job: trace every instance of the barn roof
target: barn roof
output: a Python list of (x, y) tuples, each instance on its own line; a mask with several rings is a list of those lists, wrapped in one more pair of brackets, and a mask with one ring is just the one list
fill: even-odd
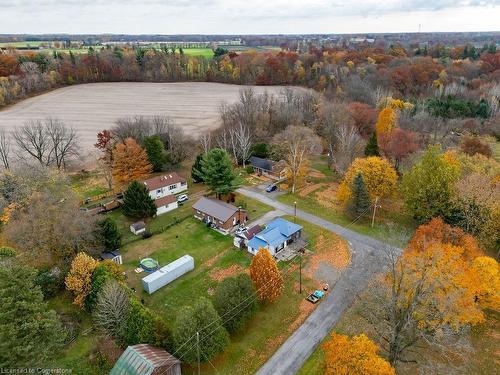
[(179, 360), (164, 350), (147, 344), (139, 344), (137, 345), (129, 346), (120, 357), (111, 371), (109, 375), (154, 375), (164, 373), (172, 366), (180, 364)]

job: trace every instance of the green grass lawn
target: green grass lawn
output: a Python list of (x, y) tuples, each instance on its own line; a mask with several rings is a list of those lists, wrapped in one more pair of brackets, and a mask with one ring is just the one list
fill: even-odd
[(212, 58), (214, 54), (213, 55), (213, 50), (210, 48), (187, 48), (183, 49), (183, 51), (186, 55), (195, 56), (199, 56), (203, 57)]

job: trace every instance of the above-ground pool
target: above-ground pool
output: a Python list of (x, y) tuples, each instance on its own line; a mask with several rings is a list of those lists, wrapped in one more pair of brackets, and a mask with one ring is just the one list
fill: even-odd
[(145, 271), (150, 272), (156, 271), (159, 267), (159, 265), (157, 261), (151, 258), (145, 258), (140, 261), (140, 265)]

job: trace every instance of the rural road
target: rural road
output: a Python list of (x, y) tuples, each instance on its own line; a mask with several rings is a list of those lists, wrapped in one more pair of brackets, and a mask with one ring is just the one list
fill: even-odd
[[(296, 214), (298, 218), (333, 232), (345, 238), (349, 243), (352, 250), (352, 263), (342, 274), (339, 280), (331, 289), (327, 296), (304, 322), (281, 346), (265, 364), (257, 371), (256, 375), (289, 375), (296, 374), (301, 368), (307, 359), (331, 330), (345, 311), (353, 302), (357, 294), (365, 288), (372, 275), (383, 270), (385, 262), (383, 251), (388, 245), (382, 242), (340, 226), (301, 210), (297, 209)], [(289, 215), (294, 215), (294, 207), (282, 203), (256, 190), (248, 188), (239, 188), (237, 192), (250, 198), (257, 200)]]

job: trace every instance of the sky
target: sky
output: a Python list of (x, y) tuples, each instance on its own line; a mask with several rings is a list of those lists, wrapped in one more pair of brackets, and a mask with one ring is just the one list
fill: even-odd
[(48, 33), (93, 34), (107, 33), (122, 34), (294, 34), (339, 33), (401, 32), (414, 32), (453, 31), (500, 31), (500, 0), (318, 0), (111, 0), (60, 0), (0, 0), (0, 34), (41, 34)]

